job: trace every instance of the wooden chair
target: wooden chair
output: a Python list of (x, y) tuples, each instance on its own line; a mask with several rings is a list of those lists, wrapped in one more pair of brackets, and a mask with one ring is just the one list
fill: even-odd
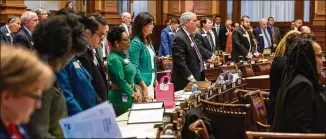
[(200, 107), (207, 117), (208, 118), (212, 120), (213, 131), (214, 135), (217, 139), (244, 139), (245, 137), (245, 131), (251, 129), (250, 120), (250, 104), (232, 104), (216, 103), (204, 100), (200, 100)]
[(326, 138), (326, 134), (313, 134), (295, 133), (284, 133), (266, 132), (260, 132), (246, 131), (247, 139), (269, 139), (273, 138), (274, 139), (278, 138), (285, 139), (324, 139)]
[(259, 71), (260, 71), (260, 75), (269, 75), (271, 66), (271, 63), (269, 62), (265, 62), (263, 63), (258, 63)]
[(253, 126), (256, 130), (257, 131), (270, 131), (272, 126), (268, 125), (266, 118), (266, 109), (264, 99), (261, 91), (259, 90), (255, 90), (257, 91), (250, 91), (246, 94), (244, 95), (244, 99), (245, 98), (250, 102), (251, 106), (251, 110), (253, 118), (253, 122), (254, 122)]
[(209, 136), (205, 123), (204, 124), (203, 120), (200, 119), (198, 120), (193, 123), (189, 125), (189, 130), (193, 132), (199, 136), (203, 139), (210, 139)]
[(236, 73), (238, 70), (238, 69), (237, 65), (233, 64), (235, 65), (225, 65), (227, 66), (223, 65), (225, 66), (220, 66), (221, 69), (223, 73), (226, 72)]

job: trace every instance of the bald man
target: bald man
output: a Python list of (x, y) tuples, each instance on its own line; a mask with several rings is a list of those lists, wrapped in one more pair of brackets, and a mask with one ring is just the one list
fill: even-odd
[(222, 29), (221, 27), (220, 33), (218, 37), (219, 37), (220, 45), (220, 50), (225, 51), (226, 49), (226, 44), (227, 38), (230, 32), (231, 32), (232, 26), (232, 21), (230, 20), (226, 20), (225, 25), (225, 27), (224, 25)]
[(131, 20), (131, 14), (127, 12), (123, 12), (121, 15), (122, 23), (120, 26), (124, 27), (128, 35), (132, 34), (131, 33), (131, 24), (130, 26), (131, 22), (132, 18)]
[(267, 28), (267, 19), (263, 18), (262, 17), (259, 21), (259, 26), (254, 29), (254, 34), (257, 41), (258, 42), (257, 47), (257, 51), (260, 53), (266, 54), (271, 53), (272, 48), (273, 50), (273, 45), (272, 32), (270, 28)]
[(308, 33), (308, 34), (312, 33), (309, 27), (307, 26), (302, 26), (300, 30), (301, 33)]

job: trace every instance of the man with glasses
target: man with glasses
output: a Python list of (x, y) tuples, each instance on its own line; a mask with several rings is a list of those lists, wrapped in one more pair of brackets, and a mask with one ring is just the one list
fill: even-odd
[(21, 27), (21, 22), (20, 18), (15, 16), (11, 16), (11, 18), (10, 16), (6, 25), (1, 27), (0, 30), (0, 41), (1, 43), (5, 43), (12, 44), (13, 43), (13, 39), (15, 34), (14, 33), (18, 32)]
[(97, 94), (102, 101), (106, 101), (107, 100), (107, 96), (108, 90), (105, 71), (102, 62), (101, 64), (102, 59), (98, 57), (96, 53), (96, 49), (102, 45), (102, 40), (106, 39), (107, 31), (106, 25), (108, 25), (107, 21), (100, 15), (96, 14), (92, 14), (87, 16), (85, 20), (82, 20), (83, 25), (84, 23), (86, 36), (88, 43), (88, 50), (83, 55), (76, 57), (90, 74), (92, 78), (92, 83), (95, 90)]
[(21, 21), (23, 25), (22, 29), (20, 30), (14, 38), (13, 40), (13, 44), (31, 49), (33, 49), (33, 46), (34, 44), (32, 40), (32, 33), (35, 29), (38, 23), (39, 23), (37, 14), (35, 12), (27, 11), (23, 13), (21, 17)]
[(48, 15), (46, 10), (44, 8), (38, 7), (40, 8), (37, 8), (33, 11), (37, 14), (39, 21), (40, 22), (41, 22), (45, 20), (46, 18), (47, 20)]

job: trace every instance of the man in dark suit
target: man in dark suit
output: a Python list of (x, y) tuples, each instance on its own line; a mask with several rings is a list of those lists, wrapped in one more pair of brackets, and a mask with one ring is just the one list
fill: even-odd
[(46, 10), (47, 9), (45, 9), (41, 7), (34, 9), (34, 11), (37, 15), (39, 20), (39, 22), (41, 22), (47, 19), (48, 18), (48, 14)]
[(273, 17), (269, 17), (268, 20), (268, 26), (271, 30), (272, 31), (273, 45), (274, 49), (276, 47), (281, 39), (280, 31), (279, 27), (275, 26), (274, 23), (274, 19)]
[(161, 37), (161, 41), (159, 51), (159, 56), (172, 56), (172, 51), (171, 46), (173, 38), (174, 39), (177, 28), (178, 30), (179, 24), (180, 24), (178, 19), (174, 18), (172, 18), (169, 26), (162, 30)]
[(173, 51), (172, 55), (173, 59), (172, 80), (175, 87), (175, 91), (182, 90), (190, 82), (195, 82), (201, 80), (201, 75), (204, 69), (203, 63), (205, 59), (210, 59), (207, 61), (213, 61), (216, 57), (212, 53), (208, 51), (200, 45), (195, 44), (194, 36), (196, 29), (196, 22), (197, 18), (195, 13), (189, 12), (185, 12), (180, 16), (180, 21), (182, 28), (177, 31), (175, 38), (172, 43), (172, 51)]
[(254, 32), (255, 38), (256, 38), (258, 43), (257, 46), (257, 50), (259, 53), (263, 53), (266, 54), (271, 53), (271, 51), (273, 48), (273, 44), (272, 33), (271, 29), (267, 27), (267, 20), (265, 18), (261, 18), (259, 21), (259, 26), (257, 27), (253, 30)]
[(225, 25), (226, 26), (223, 26), (220, 30), (219, 35), (220, 47), (222, 51), (225, 51), (226, 49), (226, 44), (227, 38), (229, 34), (231, 31), (232, 25), (232, 21), (230, 20), (226, 20)]
[(85, 27), (85, 31), (88, 42), (88, 50), (82, 55), (77, 57), (77, 58), (85, 68), (88, 72), (92, 78), (91, 82), (100, 100), (96, 101), (99, 103), (107, 100), (107, 94), (108, 90), (106, 80), (106, 76), (105, 71), (102, 64), (99, 62), (101, 61), (96, 54), (96, 48), (98, 48), (101, 44), (103, 39), (106, 39), (106, 25), (108, 25), (107, 21), (101, 16), (97, 14), (91, 14), (93, 15), (89, 15), (81, 22), (83, 23)]
[(213, 37), (210, 31), (212, 28), (212, 20), (206, 17), (202, 17), (200, 21), (200, 25), (201, 29), (197, 32), (195, 36), (195, 40), (196, 44), (202, 46), (208, 51), (212, 53), (214, 53), (215, 49), (215, 45), (213, 39)]
[(232, 40), (232, 49), (231, 56), (234, 61), (244, 60), (251, 59), (253, 56), (254, 53), (257, 57), (258, 55), (258, 53), (256, 53), (256, 47), (255, 43), (253, 39), (254, 36), (251, 34), (253, 34), (250, 30), (251, 26), (250, 25), (250, 17), (245, 15), (246, 16), (242, 16), (241, 21), (241, 25), (233, 31)]
[(14, 33), (18, 32), (21, 27), (21, 21), (19, 17), (13, 16), (11, 17), (9, 17), (7, 24), (1, 27), (0, 30), (0, 43), (5, 43), (12, 44), (13, 40), (13, 39), (15, 35)]
[(224, 25), (221, 24), (221, 17), (218, 13), (218, 15), (216, 15), (215, 20), (215, 22), (212, 29), (214, 33), (215, 37), (215, 41), (217, 45), (216, 46), (217, 49), (215, 50), (225, 50), (225, 48), (221, 48), (220, 43), (220, 39), (219, 35), (220, 37), (220, 32), (223, 27), (224, 29)]
[(131, 14), (127, 12), (124, 12), (121, 14), (122, 24), (119, 25), (123, 27), (124, 27), (126, 31), (129, 36), (130, 38), (131, 36), (130, 37), (131, 34), (131, 24), (130, 26), (131, 22), (132, 18), (131, 19)]
[(35, 12), (27, 11), (22, 14), (21, 19), (23, 25), (22, 29), (18, 32), (16, 36), (14, 37), (13, 44), (17, 45), (31, 49), (33, 49), (33, 46), (34, 44), (32, 40), (32, 33), (35, 29), (38, 23), (39, 23), (37, 14)]

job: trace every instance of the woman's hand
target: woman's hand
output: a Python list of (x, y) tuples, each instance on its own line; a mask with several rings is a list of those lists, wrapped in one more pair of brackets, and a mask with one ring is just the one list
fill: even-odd
[(138, 89), (134, 89), (135, 92), (132, 94), (133, 99), (134, 97), (134, 102), (141, 102), (142, 101), (142, 97)]

